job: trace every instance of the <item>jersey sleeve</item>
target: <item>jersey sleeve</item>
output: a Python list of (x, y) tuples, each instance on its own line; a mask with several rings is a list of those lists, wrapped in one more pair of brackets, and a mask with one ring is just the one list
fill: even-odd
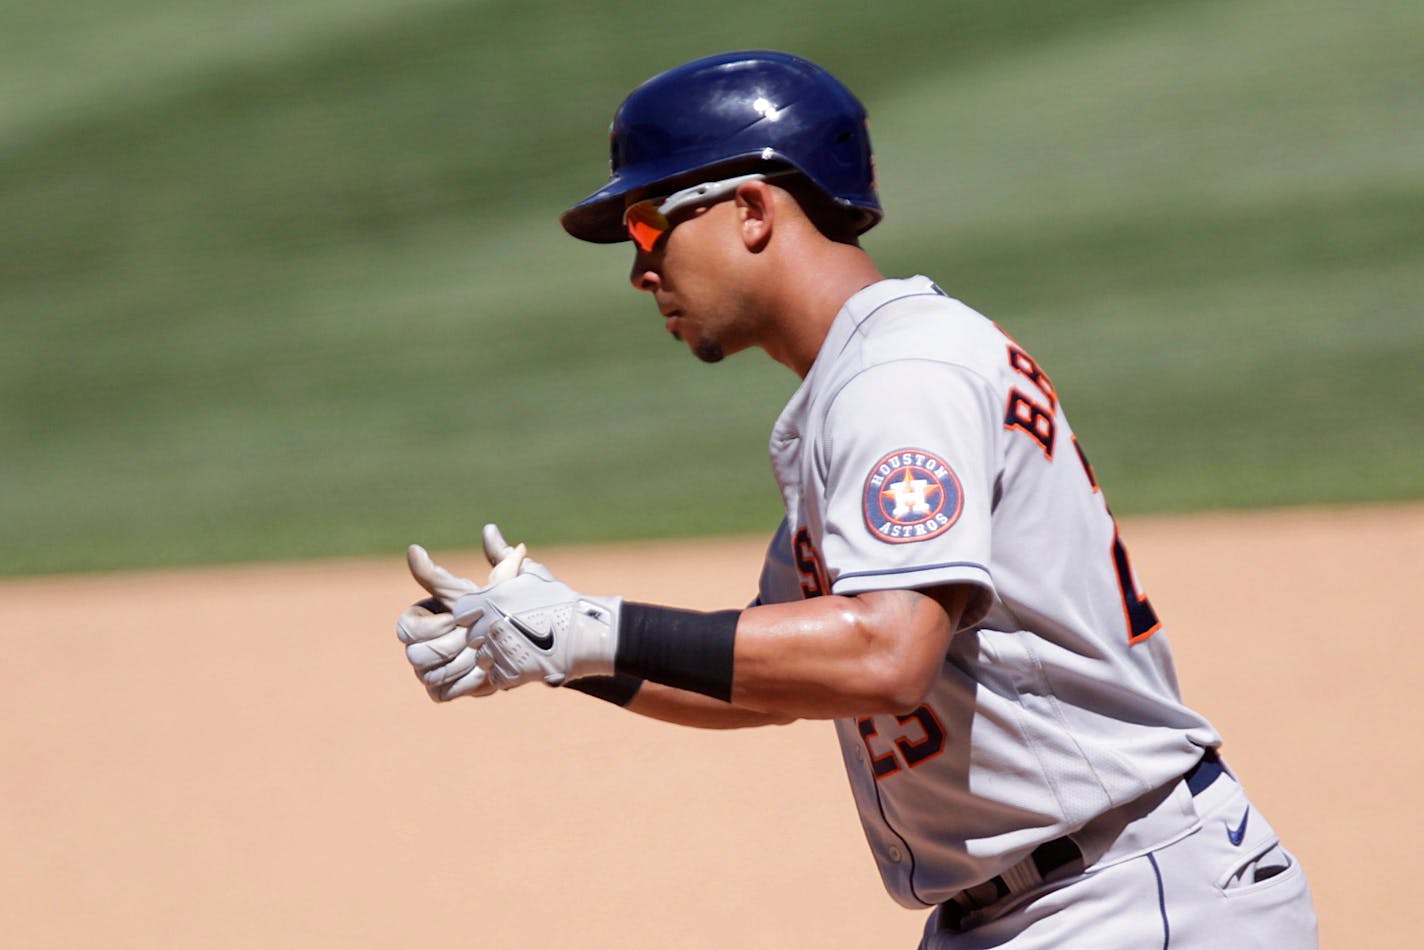
[(990, 383), (963, 367), (940, 361), (909, 359), (874, 365), (855, 376), (835, 394), (827, 409), (817, 463), (824, 474), (822, 551), (833, 593), (847, 595), (882, 589), (923, 589), (951, 584), (967, 584), (979, 589), (961, 621), (961, 629), (980, 621), (995, 597), (990, 565), (990, 518), (1001, 427)]

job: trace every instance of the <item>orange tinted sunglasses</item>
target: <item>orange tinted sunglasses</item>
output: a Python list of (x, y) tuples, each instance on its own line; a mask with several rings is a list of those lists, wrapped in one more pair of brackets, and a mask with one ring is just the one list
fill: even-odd
[(650, 253), (661, 239), (674, 227), (671, 217), (676, 213), (720, 200), (733, 194), (741, 184), (752, 181), (761, 181), (791, 173), (789, 170), (766, 174), (749, 174), (695, 185), (667, 196), (644, 199), (629, 206), (624, 212), (623, 223), (632, 241), (645, 253)]

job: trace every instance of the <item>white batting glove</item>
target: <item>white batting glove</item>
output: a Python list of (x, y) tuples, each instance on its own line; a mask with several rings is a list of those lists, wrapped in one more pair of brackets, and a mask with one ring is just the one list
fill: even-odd
[[(621, 598), (591, 597), (578, 594), (542, 566), (518, 554), (516, 577), (500, 580), (483, 589), (464, 594), (453, 607), (457, 626), (468, 626), (467, 646), (477, 650), (477, 666), (487, 672), (487, 682), (497, 689), (507, 689), (538, 680), (552, 687), (583, 676), (613, 674)], [(509, 565), (523, 546), (511, 550), (493, 524), (484, 529), (485, 552), (490, 561)]]
[[(406, 646), (407, 659), (434, 701), (443, 702), (463, 695), (484, 696), (496, 692), (485, 671), (478, 665), (477, 649), (468, 644), (466, 633), (451, 611), (455, 603), (465, 595), (482, 589), (472, 581), (458, 577), (433, 562), (424, 548), (413, 544), (406, 554), (412, 576), (433, 596), (406, 609), (398, 618), (397, 636)], [(510, 548), (501, 541), (500, 556), (490, 558), (493, 568), (489, 581), (491, 585), (514, 577), (524, 559), (524, 547)]]

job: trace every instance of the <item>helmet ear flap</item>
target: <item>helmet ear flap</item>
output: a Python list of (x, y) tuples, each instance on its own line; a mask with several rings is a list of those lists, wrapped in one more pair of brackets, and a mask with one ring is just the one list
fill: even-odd
[(849, 212), (857, 235), (874, 226), (882, 217), (864, 108), (850, 91), (825, 69), (805, 59), (777, 51), (755, 50), (718, 54), (678, 66), (647, 80), (628, 95), (615, 114), (610, 137), (610, 179), (604, 187), (565, 212), (560, 223), (574, 237), (603, 244), (627, 240), (620, 216), (628, 198), (657, 192), (662, 185), (706, 172), (705, 178), (759, 170), (766, 165), (794, 168), (835, 206)]

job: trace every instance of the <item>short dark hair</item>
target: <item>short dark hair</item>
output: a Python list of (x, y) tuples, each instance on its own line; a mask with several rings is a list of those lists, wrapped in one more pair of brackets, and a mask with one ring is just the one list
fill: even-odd
[(834, 199), (804, 175), (795, 175), (779, 180), (775, 183), (791, 194), (803, 212), (822, 235), (831, 241), (858, 246), (859, 235), (873, 222), (870, 215), (862, 209), (846, 206)]

